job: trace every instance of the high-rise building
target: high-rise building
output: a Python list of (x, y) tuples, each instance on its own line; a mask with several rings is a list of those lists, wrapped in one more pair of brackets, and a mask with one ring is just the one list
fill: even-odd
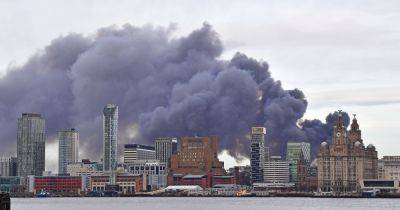
[(156, 155), (155, 148), (151, 146), (139, 144), (125, 144), (124, 147), (124, 163), (126, 164), (130, 164), (136, 162), (134, 161), (143, 160), (154, 160), (156, 159)]
[(77, 131), (73, 128), (69, 129), (58, 132), (59, 150), (59, 174), (66, 174), (67, 172), (67, 165), (70, 164), (78, 162), (79, 139), (79, 135)]
[(271, 156), (268, 161), (264, 163), (264, 182), (269, 183), (289, 183), (289, 161), (283, 160), (282, 160), (281, 156)]
[(400, 156), (383, 156), (383, 158), (379, 160), (379, 179), (385, 179), (396, 180), (400, 180)]
[(265, 140), (266, 128), (262, 127), (252, 127), (251, 136), (251, 148), (250, 157), (251, 175), (251, 179), (252, 183), (263, 182), (263, 170), (265, 159), (266, 161), (265, 154)]
[(303, 142), (287, 142), (287, 147), (286, 160), (289, 161), (290, 167), (289, 166), (290, 178), (290, 182), (297, 183), (298, 179), (298, 175), (299, 165), (300, 162), (304, 164), (306, 168), (310, 164), (311, 158), (310, 149), (311, 147), (309, 143)]
[(118, 133), (118, 106), (111, 104), (107, 104), (103, 111), (103, 171), (111, 171), (116, 170), (117, 166), (118, 158), (117, 153), (118, 147), (117, 149)]
[(41, 176), (45, 168), (45, 142), (46, 138), (45, 133), (45, 121), (40, 114), (30, 113), (23, 113), (21, 117), (18, 120), (17, 143), (17, 148), (18, 172), (19, 176), (26, 177), (29, 175)]
[(0, 177), (3, 176), (17, 176), (17, 158), (15, 157), (0, 157)]
[(208, 174), (217, 175), (224, 175), (227, 173), (224, 169), (224, 163), (218, 160), (218, 138), (215, 136), (211, 136), (209, 137), (181, 137), (179, 144), (179, 151), (175, 154), (171, 155), (171, 164), (170, 169), (171, 175), (175, 174), (179, 174), (204, 175)]
[(177, 140), (176, 138), (166, 137), (159, 137), (155, 139), (155, 141), (156, 159), (160, 161), (162, 163), (167, 163), (167, 165), (172, 154), (175, 154), (177, 151)]
[(326, 142), (321, 143), (320, 150), (318, 154), (318, 188), (323, 191), (332, 191), (336, 193), (349, 192), (355, 191), (357, 188), (358, 181), (362, 179), (377, 179), (378, 173), (378, 163), (377, 152), (374, 146), (371, 144), (366, 147), (365, 148), (361, 136), (361, 131), (355, 117), (354, 118), (349, 131), (345, 128), (343, 117), (340, 110), (337, 122), (333, 130), (332, 144), (330, 145)]

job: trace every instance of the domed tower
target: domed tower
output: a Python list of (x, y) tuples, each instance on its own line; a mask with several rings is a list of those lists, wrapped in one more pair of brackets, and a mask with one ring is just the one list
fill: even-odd
[(353, 118), (350, 131), (349, 130), (348, 140), (349, 138), (349, 143), (353, 144), (354, 143), (358, 141), (361, 143), (363, 143), (362, 139), (361, 138), (361, 130), (359, 129), (359, 125), (356, 116), (356, 114), (353, 114), (354, 117)]

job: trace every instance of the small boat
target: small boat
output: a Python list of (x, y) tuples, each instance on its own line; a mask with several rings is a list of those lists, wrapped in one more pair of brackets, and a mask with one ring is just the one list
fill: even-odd
[(50, 193), (45, 191), (42, 191), (35, 196), (39, 198), (47, 197), (51, 197), (51, 194)]
[(366, 190), (362, 192), (362, 197), (369, 198), (376, 197), (379, 192), (379, 190)]
[(249, 192), (248, 192), (245, 190), (240, 190), (242, 191), (238, 191), (236, 194), (237, 197), (248, 197), (253, 196), (253, 194)]

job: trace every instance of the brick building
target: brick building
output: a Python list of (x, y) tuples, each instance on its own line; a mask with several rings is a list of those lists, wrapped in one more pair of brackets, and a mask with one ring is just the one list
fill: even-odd
[(218, 160), (218, 138), (215, 136), (208, 137), (184, 137), (180, 139), (180, 148), (178, 153), (171, 155), (171, 161), (170, 174), (181, 174), (185, 175), (189, 174), (196, 175), (204, 175), (210, 173), (214, 175), (224, 175), (227, 173), (224, 169), (224, 163)]
[(38, 177), (34, 177), (34, 193), (38, 193), (42, 191), (48, 192), (59, 193), (73, 193), (80, 194), (82, 186), (82, 178), (79, 176), (42, 176)]

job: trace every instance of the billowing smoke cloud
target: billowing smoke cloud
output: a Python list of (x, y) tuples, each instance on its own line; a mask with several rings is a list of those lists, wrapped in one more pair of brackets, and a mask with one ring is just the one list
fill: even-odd
[(20, 67), (10, 70), (0, 81), (0, 153), (16, 151), (16, 119), (23, 112), (35, 112), (43, 114), (47, 123), (48, 139), (54, 139), (57, 131), (70, 127), (75, 127), (80, 131), (81, 146), (86, 152), (86, 156), (99, 159), (102, 146), (102, 110), (106, 103), (114, 103), (119, 105), (119, 138), (120, 144), (134, 142), (151, 144), (155, 136), (187, 136), (219, 135), (221, 150), (225, 149), (235, 156), (248, 154), (249, 148), (248, 134), (252, 126), (266, 126), (268, 131), (267, 142), (277, 153), (284, 153), (286, 141), (310, 141), (315, 149), (320, 142), (329, 139), (336, 114), (329, 115), (325, 123), (315, 120), (299, 122), (307, 109), (307, 102), (301, 89), (284, 90), (280, 82), (272, 79), (267, 63), (250, 58), (238, 52), (230, 61), (218, 58), (224, 50), (218, 35), (207, 23), (203, 27), (183, 37), (172, 38), (173, 29), (149, 26), (139, 27), (125, 25), (121, 28), (111, 27), (101, 29), (93, 36), (88, 37), (78, 34), (72, 34), (55, 39), (43, 50), (31, 57), (27, 63)]

